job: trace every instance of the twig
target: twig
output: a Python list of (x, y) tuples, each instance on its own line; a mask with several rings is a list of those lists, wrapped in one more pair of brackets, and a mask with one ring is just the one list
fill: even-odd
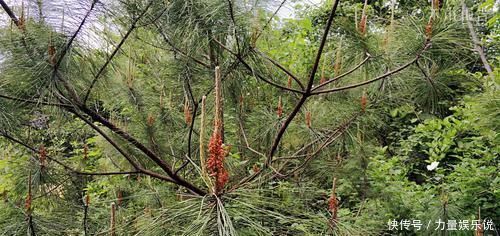
[(312, 91), (315, 91), (333, 82), (337, 81), (342, 78), (352, 73), (358, 69), (368, 61), (371, 57), (369, 54), (364, 60), (354, 67), (348, 71), (329, 80), (328, 80), (323, 83), (312, 89)]
[(19, 20), (8, 5), (2, 0), (0, 0), (0, 4), (5, 11), (9, 16), (14, 23), (17, 27), (20, 27), (20, 23)]
[(111, 203), (110, 216), (110, 236), (116, 236), (116, 206), (114, 202)]
[(304, 85), (302, 83), (298, 78), (298, 77), (291, 72), (278, 62), (261, 52), (255, 49), (255, 51), (262, 55), (263, 57), (269, 61), (274, 65), (280, 69), (293, 79), (301, 88), (303, 90), (305, 89)]
[[(91, 117), (93, 120), (98, 122), (106, 127), (137, 148), (147, 156), (151, 160), (157, 164), (161, 169), (167, 173), (169, 179), (173, 180), (173, 182), (186, 188), (196, 194), (201, 195), (205, 195), (204, 191), (198, 188), (184, 179), (177, 175), (175, 173), (170, 165), (151, 150), (135, 138), (128, 133), (118, 127), (94, 111), (90, 109), (83, 105), (80, 105), (78, 108), (87, 115)], [(89, 126), (95, 126), (90, 121)], [(142, 171), (147, 171), (143, 169)]]
[(237, 51), (239, 56), (241, 53), (240, 43), (238, 38), (236, 34), (237, 34), (236, 28), (237, 28), (236, 22), (234, 14), (233, 5), (231, 0), (227, 0), (228, 4), (229, 11), (231, 20), (234, 28), (234, 35), (237, 47)]
[(265, 25), (263, 27), (259, 32), (255, 38), (255, 41), (257, 41), (270, 24), (273, 19), (278, 13), (284, 5), (285, 4), (287, 0), (283, 0), (278, 7), (267, 21)]

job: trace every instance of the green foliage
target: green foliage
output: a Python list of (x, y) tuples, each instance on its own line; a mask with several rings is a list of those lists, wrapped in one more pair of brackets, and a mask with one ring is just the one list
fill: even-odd
[[(98, 1), (81, 30), (77, 32), (85, 12), (70, 17), (71, 33), (61, 31), (50, 21), (28, 17), (23, 27), (3, 27), (0, 32), (0, 161), (0, 235), (301, 235), (435, 235), (438, 231), (428, 230), (389, 231), (387, 222), (416, 219), (426, 222), (441, 219), (476, 220), (479, 208), (482, 219), (500, 220), (499, 132), (498, 53), (498, 16), (489, 16), (480, 32), (489, 59), (495, 69), (491, 75), (486, 76), (473, 49), (466, 23), (454, 19), (462, 10), (461, 1), (449, 1), (436, 13), (424, 1), (400, 1), (392, 11), (390, 1), (369, 1), (367, 34), (359, 33), (359, 20), (363, 6), (359, 1), (341, 1), (319, 61), (315, 60), (334, 1), (327, 1), (317, 7), (302, 7), (295, 18), (279, 19), (268, 11), (268, 1), (187, 0), (153, 1)], [(215, 121), (214, 74), (217, 65), (222, 71), (225, 166), (230, 174), (229, 182), (222, 193), (214, 193), (204, 178), (200, 152), (206, 156)], [(492, 10), (494, 1), (467, 3), (474, 12)], [(206, 99), (203, 125), (200, 120), (203, 95)], [(53, 46), (60, 64), (56, 66), (51, 55)], [(448, 235), (470, 235), (471, 231), (457, 232)], [(316, 63), (319, 71), (311, 76), (311, 69)], [(332, 194), (339, 202), (332, 210)], [(319, 83), (335, 78), (334, 82), (324, 86)], [(327, 94), (313, 94), (331, 89)]]

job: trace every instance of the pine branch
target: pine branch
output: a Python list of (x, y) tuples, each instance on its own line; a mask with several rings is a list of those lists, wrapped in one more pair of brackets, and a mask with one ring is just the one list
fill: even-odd
[[(4, 10), (9, 16), (19, 30), (21, 30), (24, 34), (24, 22), (21, 22), (13, 12), (10, 7), (6, 4), (4, 0), (0, 0), (0, 4)], [(31, 54), (27, 43), (25, 35), (23, 34), (21, 38), (22, 44), (26, 51), (29, 56), (29, 57), (33, 62), (33, 59), (30, 54)]]
[(183, 56), (188, 58), (208, 69), (211, 69), (210, 65), (194, 57), (189, 55), (185, 52), (180, 49), (173, 44), (173, 43), (161, 29), (161, 27), (156, 24), (155, 25), (163, 39), (172, 49), (174, 51), (178, 53)]
[[(131, 171), (103, 172), (85, 172), (77, 170), (51, 156), (47, 155), (46, 158), (55, 163), (59, 165), (65, 169), (77, 175), (98, 176), (120, 175), (133, 174), (139, 174), (142, 172), (138, 171)], [(0, 131), (0, 135), (8, 140), (12, 142), (20, 145), (32, 152), (36, 154), (40, 151), (39, 150), (27, 144), (27, 143), (15, 138), (7, 133), (2, 131)]]
[(59, 68), (64, 58), (68, 51), (71, 47), (74, 41), (78, 35), (81, 31), (83, 27), (94, 8), (98, 0), (93, 0), (89, 10), (88, 10), (83, 19), (79, 25), (77, 29), (68, 41), (68, 42), (64, 48), (61, 52), (60, 56), (54, 67), (54, 74)]
[(49, 102), (32, 100), (21, 98), (5, 95), (0, 94), (0, 98), (6, 99), (9, 100), (32, 104), (41, 105), (51, 106), (60, 107), (64, 107), (68, 108), (73, 106), (69, 104), (58, 103), (55, 103)]
[(133, 31), (137, 28), (137, 24), (142, 17), (144, 16), (151, 6), (154, 1), (152, 0), (151, 0), (146, 7), (141, 13), (138, 17), (135, 18), (125, 34), (122, 38), (109, 57), (94, 77), (88, 89), (84, 98), (83, 103), (85, 104), (88, 99), (93, 88), (99, 79), (100, 77), (116, 55)]
[(231, 20), (233, 26), (233, 30), (234, 36), (236, 42), (237, 48), (237, 54), (240, 55), (241, 53), (241, 51), (239, 39), (237, 36), (237, 30), (236, 32), (237, 26), (234, 13), (233, 4), (231, 0), (227, 0), (228, 4), (228, 7)]
[[(293, 174), (302, 169), (316, 156), (323, 150), (334, 142), (346, 132), (348, 128), (359, 116), (363, 114), (364, 113), (356, 113), (348, 120), (340, 125), (323, 143), (323, 144), (312, 153), (307, 155), (307, 158), (298, 166), (292, 170), (289, 173), (279, 176), (283, 178), (291, 176)], [(280, 171), (282, 170), (278, 170), (278, 172)], [(274, 178), (277, 176), (273, 177)]]
[(261, 52), (255, 49), (255, 51), (259, 53), (262, 56), (284, 72), (289, 76), (300, 86), (302, 90), (305, 90), (305, 88), (301, 81), (298, 78), (298, 77), (291, 72), (278, 62)]
[(327, 40), (329, 31), (333, 21), (340, 0), (335, 0), (326, 26), (323, 35), (312, 70), (311, 71), (308, 83), (305, 91), (300, 99), (297, 103), (292, 111), (287, 118), (278, 132), (275, 138), (271, 147), (264, 165), (261, 169), (250, 176), (240, 181), (237, 185), (232, 188), (235, 189), (244, 184), (254, 179), (262, 173), (266, 169), (270, 166), (274, 155), (285, 132), (289, 126), (292, 121), (296, 116), (307, 99), (312, 95), (311, 91), (314, 80), (319, 64), (323, 50)]
[(16, 15), (13, 12), (10, 7), (6, 4), (4, 0), (0, 0), (0, 4), (4, 10), (9, 16), (14, 23), (17, 27), (20, 27), (20, 22)]
[(380, 80), (402, 71), (415, 63), (421, 57), (422, 53), (426, 51), (431, 45), (431, 41), (427, 40), (424, 45), (424, 46), (417, 54), (414, 59), (395, 69), (377, 77), (370, 80), (365, 81), (358, 83), (345, 86), (316, 92), (313, 92), (312, 95), (324, 94), (329, 93), (347, 90), (363, 86)]
[[(199, 195), (205, 195), (205, 192), (187, 181), (179, 176), (173, 171), (171, 166), (143, 144), (128, 133), (121, 129), (111, 122), (92, 110), (81, 104), (78, 109), (87, 115), (94, 121), (96, 121), (103, 125), (137, 148), (147, 156), (151, 160), (157, 164), (168, 176), (173, 182)], [(90, 125), (93, 123), (87, 123)], [(148, 174), (154, 174), (153, 172)]]
[(266, 78), (257, 72), (245, 61), (243, 57), (234, 52), (220, 42), (215, 39), (212, 40), (217, 43), (220, 47), (227, 51), (239, 60), (244, 67), (249, 71), (250, 75), (254, 76), (259, 79), (265, 82), (266, 83), (283, 90), (289, 91), (297, 93), (305, 93), (302, 91), (286, 87), (278, 84)]
[(357, 70), (367, 62), (371, 57), (371, 55), (368, 55), (364, 60), (354, 67), (348, 71), (325, 82), (312, 89), (313, 92), (333, 82), (337, 81), (342, 78), (348, 75), (349, 75)]

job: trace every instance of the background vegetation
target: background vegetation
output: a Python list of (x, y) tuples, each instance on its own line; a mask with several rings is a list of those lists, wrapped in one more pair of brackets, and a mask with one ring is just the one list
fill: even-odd
[[(80, 1), (71, 5), (53, 1), (20, 1), (0, 2), (9, 23), (2, 26), (0, 33), (0, 167), (0, 235), (443, 235), (499, 235), (496, 230), (480, 229), (445, 231), (425, 228), (426, 223), (441, 220), (478, 220), (500, 224), (499, 127), (500, 122), (499, 73), (499, 1), (373, 1), (331, 0), (312, 6), (298, 2), (296, 16), (280, 20), (279, 12), (289, 5), (287, 1), (193, 0), (145, 1)], [(388, 222), (421, 219), (424, 228), (390, 230)]]

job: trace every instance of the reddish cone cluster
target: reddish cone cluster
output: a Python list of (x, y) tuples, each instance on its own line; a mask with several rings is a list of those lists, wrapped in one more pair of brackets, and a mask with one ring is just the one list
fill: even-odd
[(150, 127), (154, 125), (155, 119), (153, 115), (149, 114), (147, 118), (147, 125)]
[(361, 108), (362, 112), (365, 112), (366, 110), (367, 103), (367, 99), (366, 92), (363, 92), (363, 94), (361, 98)]
[(283, 113), (282, 101), (281, 97), (279, 97), (277, 111), (278, 118), (281, 118)]
[(48, 48), (49, 63), (53, 66), (57, 65), (56, 64), (56, 50), (54, 45), (49, 45)]
[(83, 156), (84, 160), (88, 159), (88, 150), (89, 152), (88, 145), (86, 144), (84, 144), (83, 149)]
[(365, 35), (366, 31), (367, 16), (365, 15), (363, 15), (360, 22), (359, 27), (359, 32), (363, 35)]
[(117, 205), (121, 206), (119, 205), (121, 205), (123, 200), (123, 196), (121, 191), (118, 191), (117, 194)]
[(335, 194), (332, 194), (330, 198), (329, 199), (329, 209), (331, 212), (333, 216), (332, 218), (336, 219), (337, 217), (338, 200), (337, 199)]
[(26, 211), (30, 211), (31, 209), (32, 202), (32, 198), (31, 193), (28, 193), (28, 194), (25, 201), (25, 209)]
[(47, 152), (44, 146), (45, 145), (41, 145), (39, 149), (39, 164), (41, 168), (44, 168), (46, 165)]
[(367, 6), (368, 2), (369, 1), (365, 0), (364, 4), (361, 19), (358, 28), (359, 32), (364, 36), (366, 34), (367, 28), (367, 15), (366, 10), (367, 12)]
[(229, 175), (227, 171), (224, 166), (224, 161), (225, 157), (228, 152), (223, 146), (223, 101), (222, 92), (221, 77), (220, 68), (216, 66), (215, 75), (215, 111), (214, 128), (213, 133), (210, 139), (209, 146), (209, 155), (208, 159), (206, 163), (207, 169), (208, 174), (214, 179), (215, 183), (213, 191), (214, 194), (217, 195), (223, 190), (225, 185), (229, 179)]
[(192, 116), (189, 103), (188, 98), (186, 97), (184, 105), (184, 116), (186, 124), (191, 124), (192, 118)]
[(338, 212), (339, 203), (336, 194), (336, 178), (334, 178), (333, 183), (331, 195), (329, 199), (329, 211), (330, 211), (332, 215), (331, 220), (332, 227), (334, 227), (336, 224), (338, 220), (337, 214)]
[(292, 77), (290, 76), (288, 76), (287, 87), (287, 88), (291, 88), (292, 82)]
[(310, 129), (311, 125), (311, 112), (309, 111), (307, 111), (305, 117), (305, 119), (307, 127), (309, 127)]
[(225, 185), (229, 179), (229, 175), (227, 171), (224, 166), (224, 161), (226, 154), (226, 152), (222, 146), (222, 138), (220, 134), (214, 133), (211, 138), (209, 144), (209, 156), (207, 162), (207, 168), (209, 175), (215, 179), (215, 194), (219, 193), (223, 190)]
[(430, 39), (432, 36), (433, 26), (433, 22), (432, 17), (427, 24), (425, 28), (425, 34), (427, 39)]
[(85, 206), (89, 206), (90, 202), (90, 197), (88, 193), (86, 196), (85, 194), (85, 197), (84, 202)]

